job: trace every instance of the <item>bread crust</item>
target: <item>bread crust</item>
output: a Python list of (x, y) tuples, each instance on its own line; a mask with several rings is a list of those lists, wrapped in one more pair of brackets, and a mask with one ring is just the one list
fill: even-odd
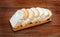
[(24, 29), (35, 26), (43, 24), (51, 21), (51, 19), (47, 20), (46, 20), (34, 23), (30, 23), (25, 25), (24, 27), (22, 26), (21, 25), (14, 28), (13, 27), (13, 31), (16, 31)]

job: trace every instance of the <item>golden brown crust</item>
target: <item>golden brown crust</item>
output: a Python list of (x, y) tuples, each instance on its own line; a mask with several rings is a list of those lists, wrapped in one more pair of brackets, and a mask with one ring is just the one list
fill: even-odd
[(31, 27), (38, 25), (49, 22), (50, 20), (51, 22), (50, 18), (49, 20), (42, 21), (42, 22), (30, 23), (25, 25), (24, 27), (20, 25), (20, 26), (13, 28), (13, 31), (17, 31), (20, 30)]

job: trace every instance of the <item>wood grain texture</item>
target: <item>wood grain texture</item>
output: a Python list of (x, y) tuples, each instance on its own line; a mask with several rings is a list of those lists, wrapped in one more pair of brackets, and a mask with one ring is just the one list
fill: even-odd
[[(0, 37), (40, 37), (38, 36), (43, 37), (59, 37), (60, 35), (60, 0), (0, 0)], [(11, 26), (9, 22), (9, 20), (13, 14), (14, 14), (16, 10), (23, 8), (31, 8), (32, 7), (41, 7), (46, 8), (51, 10), (53, 14), (51, 18), (52, 20), (53, 21), (45, 24), (43, 24), (39, 26), (34, 27), (27, 29), (15, 32), (13, 32)]]

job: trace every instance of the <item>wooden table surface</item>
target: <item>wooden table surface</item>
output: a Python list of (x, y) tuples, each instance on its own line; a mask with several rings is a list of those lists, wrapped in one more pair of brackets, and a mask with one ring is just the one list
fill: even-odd
[[(0, 0), (0, 37), (40, 37), (38, 36), (43, 37), (60, 37), (60, 0)], [(9, 20), (13, 14), (14, 14), (16, 10), (23, 8), (31, 8), (32, 7), (39, 7), (46, 8), (52, 11), (53, 14), (51, 18), (53, 20), (51, 22), (44, 24), (34, 27), (26, 29), (20, 31), (14, 32), (12, 30), (11, 25), (9, 21)]]

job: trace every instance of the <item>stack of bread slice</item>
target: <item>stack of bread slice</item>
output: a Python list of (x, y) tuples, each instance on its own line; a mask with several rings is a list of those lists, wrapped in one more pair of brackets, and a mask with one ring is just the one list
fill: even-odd
[(35, 7), (27, 9), (24, 8), (16, 11), (16, 13), (11, 17), (10, 22), (13, 29), (15, 31), (27, 28), (31, 27), (45, 23), (50, 21), (50, 18), (52, 15), (51, 11), (47, 9), (38, 7)]

